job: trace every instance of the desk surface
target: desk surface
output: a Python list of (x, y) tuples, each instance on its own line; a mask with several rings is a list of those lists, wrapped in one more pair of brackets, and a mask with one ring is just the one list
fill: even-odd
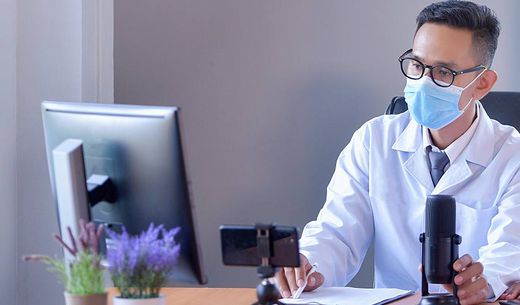
[[(251, 305), (256, 300), (255, 289), (249, 288), (165, 288), (161, 290), (162, 294), (166, 295), (166, 305), (198, 305), (209, 304), (207, 300), (211, 300), (211, 305)], [(420, 298), (419, 294), (417, 294), (392, 303), (394, 305), (415, 305), (419, 302)], [(109, 289), (109, 305), (112, 305), (112, 297), (117, 294), (114, 288)], [(486, 303), (487, 305), (494, 304), (498, 305), (498, 303)]]

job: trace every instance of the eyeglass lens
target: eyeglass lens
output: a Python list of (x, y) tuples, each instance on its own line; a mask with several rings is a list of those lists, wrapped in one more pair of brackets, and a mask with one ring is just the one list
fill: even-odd
[[(425, 71), (425, 67), (422, 63), (417, 60), (410, 58), (406, 58), (402, 60), (401, 65), (403, 73), (408, 77), (412, 79), (420, 79), (424, 75)], [(435, 83), (441, 86), (448, 86), (452, 84), (454, 80), (454, 76), (452, 72), (448, 68), (440, 66), (434, 66), (431, 71), (431, 75)]]

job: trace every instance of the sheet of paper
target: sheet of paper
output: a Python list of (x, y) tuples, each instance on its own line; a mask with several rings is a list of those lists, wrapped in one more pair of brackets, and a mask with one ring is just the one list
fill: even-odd
[(281, 300), (284, 304), (306, 304), (310, 303), (314, 304), (333, 305), (344, 305), (375, 304), (401, 295), (410, 293), (410, 291), (405, 290), (385, 288), (371, 289), (344, 287), (329, 287), (325, 288), (318, 288), (317, 290), (310, 292), (304, 292), (299, 299), (286, 298)]

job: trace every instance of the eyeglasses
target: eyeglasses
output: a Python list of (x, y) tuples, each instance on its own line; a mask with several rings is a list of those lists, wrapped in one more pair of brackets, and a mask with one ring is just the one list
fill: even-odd
[(412, 49), (410, 49), (402, 54), (398, 59), (400, 63), (402, 73), (408, 78), (415, 80), (422, 78), (427, 67), (430, 71), (430, 75), (432, 79), (435, 84), (441, 87), (450, 87), (453, 83), (456, 76), (484, 69), (487, 69), (487, 67), (483, 65), (479, 65), (465, 70), (457, 71), (441, 65), (433, 66), (424, 64), (420, 61), (410, 56)]

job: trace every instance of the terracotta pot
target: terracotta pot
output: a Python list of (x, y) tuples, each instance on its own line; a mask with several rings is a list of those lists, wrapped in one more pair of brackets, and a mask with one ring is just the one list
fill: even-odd
[(107, 303), (107, 293), (96, 294), (86, 295), (73, 295), (66, 292), (64, 293), (65, 297), (66, 305), (106, 305)]
[(165, 297), (161, 296), (157, 298), (136, 299), (121, 298), (116, 296), (113, 300), (113, 305), (164, 305), (166, 304)]

